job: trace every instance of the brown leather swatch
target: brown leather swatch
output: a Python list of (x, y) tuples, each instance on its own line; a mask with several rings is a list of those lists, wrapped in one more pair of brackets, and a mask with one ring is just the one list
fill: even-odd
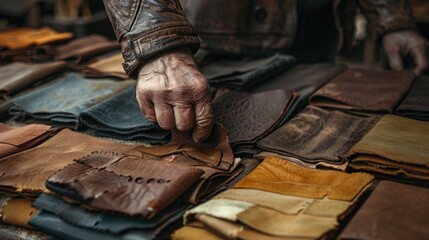
[(94, 56), (100, 55), (107, 52), (120, 48), (120, 45), (115, 41), (110, 40), (106, 37), (99, 35), (94, 34), (76, 39), (68, 43), (59, 46), (55, 48), (56, 52), (56, 59), (76, 62), (80, 62)]
[(123, 53), (118, 53), (108, 57), (99, 59), (99, 60), (95, 62), (88, 65), (83, 71), (83, 75), (86, 77), (95, 77), (93, 78), (101, 77), (105, 77), (110, 76), (125, 79), (129, 78), (126, 74), (123, 68), (122, 64), (124, 61), (122, 54)]
[(11, 127), (0, 123), (0, 158), (20, 152), (35, 146), (40, 143), (49, 138), (55, 132), (59, 130), (56, 128), (51, 128), (51, 126), (39, 124), (32, 124), (21, 127)]
[(395, 111), (395, 114), (407, 117), (423, 120), (429, 121), (429, 77), (425, 76), (418, 76), (415, 81), (410, 91), (403, 101), (400, 104)]
[(403, 176), (419, 180), (429, 181), (429, 149), (428, 145), (429, 139), (429, 123), (425, 122), (393, 115), (384, 115), (381, 119), (368, 134), (351, 149), (347, 155), (350, 167), (357, 170), (366, 170), (391, 175)]
[(349, 111), (372, 113), (392, 113), (394, 109), (407, 93), (413, 83), (415, 76), (413, 72), (409, 70), (399, 71), (374, 70), (362, 69), (349, 69), (344, 72), (333, 79), (310, 97), (309, 101), (311, 105), (327, 108), (339, 109)]
[(29, 28), (25, 27), (20, 28), (14, 28), (3, 31), (0, 32), (0, 46), (5, 46), (9, 49), (13, 50), (27, 47), (37, 45), (47, 44), (55, 42), (67, 40), (72, 38), (74, 34), (67, 32), (63, 33), (59, 33), (48, 27), (45, 27), (38, 29)]
[(37, 82), (64, 70), (66, 67), (66, 63), (61, 61), (56, 62), (42, 63), (28, 63), (14, 62), (6, 65), (0, 66), (0, 95), (5, 96), (3, 95), (9, 96), (17, 93), (25, 89), (30, 87)]
[(427, 239), (429, 235), (429, 224), (428, 220), (429, 204), (429, 189), (420, 187), (385, 181), (381, 181), (374, 191), (341, 233), (338, 239), (360, 239), (364, 240), (377, 239)]
[(317, 107), (309, 106), (282, 126), (256, 144), (265, 151), (277, 153), (286, 157), (294, 158), (307, 164), (316, 164), (322, 162), (326, 162), (335, 165), (341, 165), (346, 161), (341, 157), (367, 133), (374, 125), (378, 121), (379, 117), (364, 117), (347, 114), (337, 111), (327, 111)]
[(253, 144), (260, 139), (275, 129), (285, 119), (283, 119), (288, 112), (296, 97), (295, 93), (289, 90), (274, 90), (265, 92), (253, 94), (232, 91), (223, 94), (213, 100), (213, 113), (215, 121), (221, 123), (229, 133), (230, 142), (233, 147), (240, 144)]
[(0, 159), (0, 189), (6, 192), (12, 193), (16, 192), (20, 193), (23, 191), (32, 195), (47, 191), (45, 187), (45, 181), (55, 172), (69, 164), (73, 163), (73, 160), (89, 154), (94, 151), (102, 149), (107, 149), (120, 152), (125, 151), (129, 151), (136, 146), (122, 144), (100, 139), (65, 129), (38, 146), (23, 152)]
[(132, 216), (139, 215), (151, 218), (166, 207), (188, 189), (191, 185), (195, 183), (203, 173), (202, 170), (189, 166), (165, 162), (149, 160), (140, 157), (128, 156), (120, 154), (99, 153), (95, 153), (87, 157), (78, 160), (74, 163), (61, 170), (48, 179), (48, 182), (53, 183), (60, 184), (65, 188), (74, 190), (80, 196), (89, 201), (85, 203), (92, 207), (102, 210), (118, 212)]
[(235, 185), (233, 188), (255, 189), (294, 196), (320, 199), (326, 197), (333, 200), (351, 201), (372, 181), (373, 176), (363, 173), (356, 173), (348, 174), (336, 171), (328, 170), (312, 170), (303, 168), (296, 165), (274, 157), (268, 157), (246, 177)]

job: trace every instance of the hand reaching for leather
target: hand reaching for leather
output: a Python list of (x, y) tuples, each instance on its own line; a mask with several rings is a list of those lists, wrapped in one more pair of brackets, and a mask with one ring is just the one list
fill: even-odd
[(424, 70), (428, 68), (428, 60), (426, 56), (426, 52), (429, 46), (426, 40), (417, 33), (413, 31), (400, 31), (386, 34), (383, 39), (383, 46), (386, 52), (388, 59), (390, 67), (394, 70), (400, 70), (404, 67), (402, 59), (403, 55), (404, 56), (410, 55), (414, 62), (415, 66), (414, 70), (415, 74), (420, 75)]
[(209, 85), (207, 81), (198, 69), (191, 53), (188, 49), (180, 49), (167, 52), (153, 59), (142, 67), (138, 76), (136, 96), (141, 110), (147, 119), (158, 123), (160, 127), (166, 130), (178, 129), (180, 131), (188, 131), (193, 129), (193, 139), (199, 143), (210, 136), (213, 119)]

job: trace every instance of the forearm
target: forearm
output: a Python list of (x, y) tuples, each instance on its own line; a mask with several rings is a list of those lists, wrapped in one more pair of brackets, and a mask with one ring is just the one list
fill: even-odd
[(390, 32), (405, 30), (416, 30), (416, 27), (412, 13), (408, 0), (358, 0), (358, 3), (363, 13), (366, 17), (370, 23), (373, 31), (372, 33), (373, 37), (378, 38), (383, 35)]
[(193, 52), (197, 52), (199, 45), (199, 40), (192, 27), (184, 14), (182, 9), (178, 0), (103, 0), (107, 13), (120, 43), (125, 61), (123, 65), (126, 72), (130, 77), (137, 78), (139, 67), (152, 57), (170, 49), (182, 47), (187, 47)]

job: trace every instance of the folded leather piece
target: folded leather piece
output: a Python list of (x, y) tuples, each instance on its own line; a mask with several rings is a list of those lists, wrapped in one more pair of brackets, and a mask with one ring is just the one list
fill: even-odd
[(284, 214), (265, 208), (254, 206), (239, 214), (238, 219), (244, 224), (269, 235), (289, 237), (287, 236), (296, 236), (312, 238), (318, 238), (326, 234), (330, 230), (335, 228), (338, 223), (335, 218), (328, 218), (302, 214), (300, 215), (290, 215)]
[(0, 190), (9, 194), (14, 194), (36, 196), (42, 192), (46, 192), (45, 183), (48, 178), (57, 171), (72, 163), (74, 159), (77, 159), (90, 153), (102, 149), (109, 149), (119, 152), (126, 151), (131, 153), (135, 146), (122, 144), (96, 138), (65, 129), (38, 146), (16, 154), (0, 159)]
[[(215, 118), (215, 122), (219, 122), (227, 129), (232, 147), (235, 150), (251, 145), (254, 149), (254, 144), (259, 140), (277, 128), (287, 117), (296, 96), (294, 92), (287, 90), (274, 90), (266, 92), (253, 94), (232, 91), (223, 94), (213, 100), (213, 114)], [(246, 119), (242, 120), (244, 116)]]
[(331, 200), (352, 201), (362, 190), (366, 186), (371, 183), (373, 176), (363, 173), (356, 173), (348, 174), (336, 171), (328, 170), (316, 170), (306, 169), (278, 158), (272, 157), (268, 157), (246, 177), (235, 185), (233, 188), (238, 189), (253, 189), (294, 196), (319, 199), (326, 197)]
[(359, 170), (363, 170), (418, 180), (429, 181), (429, 149), (426, 144), (429, 140), (429, 123), (425, 122), (393, 115), (384, 115), (381, 119), (368, 134), (359, 141), (347, 154), (349, 161), (349, 165), (352, 169)]
[(33, 147), (37, 145), (52, 136), (58, 129), (49, 127), (48, 125), (32, 124), (21, 127), (12, 127), (4, 124), (0, 124), (0, 158), (20, 152)]
[(270, 57), (259, 59), (245, 59), (223, 58), (218, 59), (205, 66), (203, 66), (201, 70), (211, 86), (220, 87), (226, 87), (241, 90), (247, 89), (253, 86), (263, 82), (283, 72), (292, 67), (295, 63), (295, 59), (293, 56), (276, 54)]
[(16, 226), (30, 228), (28, 224), (31, 217), (35, 214), (37, 210), (32, 206), (32, 201), (24, 198), (10, 198), (5, 204), (0, 213), (1, 219), (3, 223), (11, 224)]
[(194, 215), (202, 214), (206, 214), (214, 217), (223, 219), (231, 221), (237, 221), (237, 216), (241, 213), (256, 205), (250, 202), (234, 200), (226, 199), (214, 199), (195, 207), (195, 208), (187, 211), (184, 216), (184, 224), (193, 219)]
[(104, 36), (95, 34), (91, 34), (74, 40), (68, 43), (55, 47), (56, 55), (55, 59), (70, 61), (76, 63), (84, 61), (92, 57), (111, 51), (115, 50), (120, 49), (120, 44), (116, 41), (110, 40)]
[(362, 69), (349, 69), (344, 72), (333, 79), (327, 84), (311, 96), (309, 102), (313, 105), (326, 108), (330, 108), (356, 112), (371, 113), (392, 113), (395, 108), (410, 89), (415, 77), (414, 73), (410, 70), (398, 71), (374, 70)]
[(93, 63), (89, 64), (88, 66), (84, 68), (83, 73), (84, 77), (95, 77), (93, 78), (112, 76), (110, 77), (115, 77), (124, 79), (128, 79), (129, 78), (126, 74), (122, 65), (123, 61), (124, 63), (124, 57), (123, 59), (122, 53), (116, 53), (116, 54), (109, 56), (105, 58), (102, 58)]
[(251, 89), (252, 92), (262, 92), (279, 89), (289, 89), (298, 93), (299, 95), (296, 102), (296, 109), (308, 104), (308, 97), (316, 91), (330, 80), (347, 69), (347, 66), (343, 64), (334, 64), (320, 63), (318, 64), (301, 64), (294, 67), (278, 76), (271, 79)]
[(23, 27), (21, 28), (14, 28), (3, 31), (0, 32), (0, 46), (4, 46), (11, 50), (13, 50), (27, 47), (37, 45), (47, 44), (67, 40), (73, 38), (73, 34), (68, 32), (63, 33), (59, 33), (48, 27), (44, 27), (39, 29), (35, 29)]
[(339, 168), (344, 167), (345, 159), (341, 157), (350, 150), (375, 124), (380, 119), (377, 117), (364, 117), (343, 113), (339, 111), (327, 111), (317, 107), (309, 106), (282, 126), (256, 144), (266, 152), (273, 152), (285, 156), (285, 158), (294, 162), (302, 161), (304, 165), (316, 165), (323, 161), (327, 167)]
[[(84, 203), (97, 209), (116, 212), (132, 216), (140, 215), (145, 217), (152, 218), (176, 199), (198, 180), (203, 173), (203, 171), (194, 167), (165, 162), (149, 160), (139, 157), (127, 156), (120, 154), (104, 152), (104, 153), (95, 154), (76, 160), (74, 164), (69, 165), (56, 173), (48, 179), (48, 183), (52, 183), (62, 185), (65, 189), (70, 189), (77, 192), (80, 197), (77, 201), (84, 199)], [(53, 192), (57, 189), (50, 188)], [(47, 184), (48, 189), (51, 185)]]
[(131, 86), (122, 92), (98, 104), (93, 106), (82, 112), (79, 116), (81, 123), (90, 129), (94, 130), (95, 135), (126, 140), (147, 140), (154, 144), (166, 143), (169, 140), (170, 132), (163, 130), (156, 124), (146, 119), (143, 114), (142, 114), (135, 96), (136, 90), (136, 86)]
[(425, 188), (408, 185), (385, 181), (381, 181), (379, 184), (339, 236), (339, 239), (361, 239), (365, 240), (374, 239), (426, 239), (429, 235), (429, 224), (427, 220), (427, 213), (429, 209), (428, 203), (429, 199), (429, 189)]
[(429, 121), (429, 95), (427, 94), (429, 91), (429, 77), (423, 76), (418, 76), (415, 80), (413, 85), (409, 93), (396, 109), (395, 114), (402, 116), (408, 117), (421, 120)]
[(135, 84), (133, 80), (125, 81), (117, 81), (110, 79), (102, 79), (92, 80), (86, 79), (77, 74), (71, 73), (53, 83), (14, 99), (13, 102), (16, 105), (11, 107), (10, 112), (11, 116), (18, 116), (17, 120), (38, 121), (55, 123), (76, 128), (78, 125), (78, 117), (79, 113), (100, 102), (122, 91), (131, 85)]
[(287, 214), (297, 214), (307, 206), (313, 202), (313, 199), (309, 198), (305, 198), (285, 195), (252, 189), (229, 189), (217, 195), (212, 199), (228, 199), (242, 201), (251, 203), (278, 211)]
[(140, 217), (126, 217), (121, 215), (113, 214), (106, 212), (101, 212), (89, 211), (82, 208), (75, 204), (66, 203), (64, 200), (57, 196), (45, 194), (41, 194), (34, 202), (34, 206), (39, 209), (53, 213), (63, 220), (74, 225), (85, 228), (108, 232), (117, 235), (133, 229), (150, 230), (162, 225), (162, 223), (173, 217), (179, 213), (182, 213), (187, 206), (182, 204), (172, 204), (152, 219), (148, 219)]
[(0, 223), (0, 239), (5, 240), (48, 240), (48, 236), (46, 234), (28, 228), (24, 228), (7, 224)]
[(200, 169), (204, 171), (200, 181), (197, 185), (193, 187), (193, 192), (189, 197), (189, 201), (194, 204), (203, 200), (212, 194), (240, 174), (244, 168), (239, 159), (235, 159), (229, 144), (228, 136), (224, 128), (218, 124), (214, 124), (212, 128), (212, 134), (208, 139), (201, 143), (194, 142), (192, 136), (192, 132), (186, 132), (172, 131), (172, 135), (170, 143), (164, 146), (146, 147), (140, 146), (133, 150), (139, 151), (142, 158), (171, 162), (187, 166), (192, 166)]
[(27, 63), (15, 62), (0, 66), (0, 94), (2, 98), (6, 98), (19, 92), (22, 90), (30, 87), (39, 81), (53, 75), (66, 69), (66, 63), (61, 61), (56, 62), (42, 63)]

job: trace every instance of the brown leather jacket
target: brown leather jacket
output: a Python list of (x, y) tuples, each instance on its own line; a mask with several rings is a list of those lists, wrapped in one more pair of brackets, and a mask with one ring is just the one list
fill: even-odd
[[(123, 65), (128, 75), (136, 77), (139, 66), (152, 57), (169, 49), (181, 47), (188, 47), (195, 53), (198, 49), (201, 41), (201, 46), (211, 50), (241, 54), (250, 53), (254, 54), (281, 51), (290, 48), (293, 44), (297, 28), (297, 0), (179, 0), (136, 0), (104, 0), (106, 9), (120, 43), (125, 61)], [(332, 0), (337, 29), (339, 33), (339, 49), (352, 43), (354, 28), (354, 17), (357, 4), (371, 23), (374, 36), (379, 36), (387, 32), (416, 28), (409, 5), (408, 0)]]

